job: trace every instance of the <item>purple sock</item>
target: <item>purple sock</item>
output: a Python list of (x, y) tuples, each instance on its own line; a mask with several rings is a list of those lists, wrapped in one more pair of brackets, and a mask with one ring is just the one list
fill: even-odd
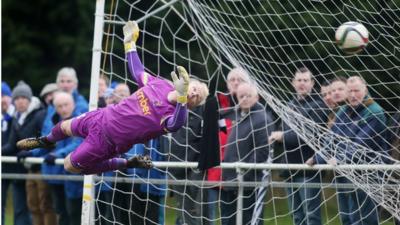
[(111, 158), (113, 159), (106, 160), (99, 163), (97, 163), (90, 167), (82, 169), (82, 173), (85, 174), (94, 174), (121, 169), (125, 169), (126, 168), (127, 160), (123, 158)]
[(60, 140), (62, 140), (70, 136), (66, 135), (66, 133), (65, 135), (61, 128), (61, 122), (57, 123), (52, 129), (50, 134), (47, 136), (47, 140), (50, 142), (54, 142), (54, 143)]

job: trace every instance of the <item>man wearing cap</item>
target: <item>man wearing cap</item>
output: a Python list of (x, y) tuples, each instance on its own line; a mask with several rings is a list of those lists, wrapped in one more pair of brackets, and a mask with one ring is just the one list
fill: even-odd
[(54, 92), (58, 91), (59, 90), (57, 84), (55, 83), (47, 83), (43, 88), (40, 93), (40, 97), (43, 101), (46, 106), (48, 106), (52, 104), (53, 96)]
[[(20, 154), (16, 147), (16, 142), (22, 139), (32, 136), (36, 136), (37, 132), (41, 130), (46, 111), (43, 108), (38, 98), (33, 96), (31, 88), (27, 84), (22, 81), (20, 81), (12, 92), (12, 101), (16, 109), (16, 113), (12, 120), (8, 142), (2, 149), (2, 155), (16, 155)], [(29, 214), (26, 209), (26, 201), (27, 199), (28, 208), (32, 216), (32, 221), (34, 225), (49, 225), (56, 224), (56, 219), (52, 205), (47, 184), (41, 180), (26, 180), (26, 191), (20, 190), (18, 201), (14, 201), (14, 210), (17, 210), (19, 214), (23, 214), (27, 217), (24, 222), (14, 224), (31, 224), (29, 220)], [(39, 165), (33, 165), (29, 170), (32, 172), (38, 172), (40, 168)], [(16, 164), (21, 171), (19, 172), (26, 172), (22, 165)]]

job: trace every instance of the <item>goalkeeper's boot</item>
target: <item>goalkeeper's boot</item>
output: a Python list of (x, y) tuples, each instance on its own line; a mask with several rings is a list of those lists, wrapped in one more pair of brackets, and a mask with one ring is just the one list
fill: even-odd
[(127, 160), (127, 168), (144, 168), (149, 169), (153, 167), (153, 164), (150, 157), (147, 155), (144, 156), (140, 155), (137, 155), (133, 156)]
[(23, 139), (19, 141), (18, 141), (16, 145), (18, 149), (23, 150), (29, 150), (37, 148), (52, 149), (56, 147), (56, 144), (52, 142), (48, 141), (46, 136), (41, 136), (43, 137), (29, 138)]

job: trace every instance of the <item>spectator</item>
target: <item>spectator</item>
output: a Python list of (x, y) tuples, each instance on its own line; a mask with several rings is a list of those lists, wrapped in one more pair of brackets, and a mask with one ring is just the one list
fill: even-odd
[(47, 106), (52, 105), (53, 97), (54, 92), (57, 92), (58, 91), (58, 87), (56, 83), (48, 83), (50, 84), (46, 84), (41, 91), (39, 96), (43, 101), (46, 107), (49, 107)]
[[(247, 73), (244, 69), (238, 67), (233, 69), (228, 73), (227, 78), (227, 85), (228, 93), (218, 93), (217, 95), (218, 107), (221, 111), (218, 122), (219, 128), (218, 137), (219, 135), (219, 155), (220, 161), (223, 161), (224, 154), (227, 138), (231, 130), (232, 123), (231, 119), (226, 117), (227, 112), (231, 111), (237, 102), (236, 96), (236, 90), (239, 84), (246, 82), (247, 83), (251, 81)], [(220, 187), (213, 187), (208, 190), (208, 201), (209, 203), (208, 208), (210, 221), (210, 225), (214, 225), (218, 217), (216, 214), (217, 212), (218, 204), (220, 196)], [(221, 181), (221, 168), (212, 168), (207, 170), (207, 181)]]
[[(168, 153), (169, 157), (168, 161), (175, 162), (199, 162), (200, 147), (203, 136), (203, 113), (205, 108), (204, 103), (189, 111), (188, 118), (182, 128), (168, 136), (169, 138), (163, 138), (162, 147), (162, 152)], [(193, 225), (205, 224), (201, 221), (201, 212), (205, 212), (200, 203), (203, 202), (201, 198), (204, 194), (199, 187), (190, 185), (186, 187), (182, 185), (175, 185), (170, 188), (174, 191), (174, 196), (177, 203), (177, 210), (176, 225), (186, 224)], [(169, 169), (168, 171), (173, 179), (203, 180), (204, 174), (197, 169), (187, 168), (181, 169)], [(209, 93), (206, 85), (198, 80), (191, 79), (190, 83), (196, 87), (194, 90), (198, 90), (196, 94), (201, 96), (202, 99), (206, 99)]]
[(103, 94), (106, 104), (106, 106), (113, 104), (117, 103), (116, 102), (113, 94), (114, 93), (114, 89), (112, 88), (107, 88), (107, 89), (104, 94), (104, 96)]
[(320, 89), (320, 93), (326, 106), (328, 106), (329, 109), (333, 109), (335, 106), (335, 105), (332, 99), (332, 94), (330, 88), (331, 84), (327, 82), (322, 84)]
[[(2, 149), (3, 155), (17, 154), (16, 142), (21, 139), (31, 136), (35, 136), (37, 131), (41, 130), (46, 111), (45, 111), (40, 103), (39, 99), (33, 96), (31, 89), (26, 83), (20, 81), (13, 90), (12, 94), (12, 98), (16, 108), (16, 118), (13, 119), (11, 131), (8, 144)], [(32, 221), (34, 225), (51, 225), (56, 223), (56, 217), (51, 202), (48, 185), (43, 180), (26, 180), (26, 195), (28, 206), (32, 216)], [(40, 165), (31, 165), (29, 171), (29, 172), (35, 174), (40, 173)], [(18, 158), (25, 157), (27, 152), (23, 151), (24, 152), (18, 152), (17, 156)], [(17, 205), (22, 204), (25, 200), (25, 199), (20, 202), (15, 202)]]
[(110, 83), (108, 77), (103, 74), (101, 74), (99, 78), (98, 97), (98, 108), (102, 108), (106, 106), (107, 105), (105, 101), (104, 94), (108, 87), (109, 87)]
[(115, 104), (121, 101), (121, 100), (130, 96), (130, 90), (128, 85), (124, 83), (120, 83), (116, 85), (113, 92), (114, 98), (114, 104)]
[(112, 88), (107, 88), (104, 94), (105, 101), (107, 105), (115, 104), (119, 103), (122, 99), (129, 97), (131, 92), (128, 85), (123, 83), (119, 83), (117, 84), (116, 84), (114, 89)]
[[(53, 196), (58, 195), (59, 198), (63, 198), (64, 195), (66, 197), (57, 203), (61, 203), (65, 198), (65, 206), (69, 222), (69, 225), (80, 225), (82, 200), (83, 182), (79, 181), (74, 181), (66, 180), (62, 183), (64, 183), (64, 188), (63, 186), (64, 193), (60, 193), (60, 190), (53, 190), (57, 187), (52, 187)], [(62, 92), (58, 92), (54, 98), (54, 106), (56, 109), (57, 114), (53, 118), (54, 125), (59, 122), (57, 121), (69, 119), (73, 117), (78, 116), (74, 109), (75, 107), (73, 98), (71, 94)], [(64, 158), (71, 152), (75, 150), (77, 146), (81, 143), (83, 139), (78, 137), (71, 137), (61, 141), (57, 143), (56, 149), (55, 149), (45, 157), (45, 162), (50, 165), (54, 165), (55, 159), (60, 158)], [(62, 168), (53, 168), (60, 171), (56, 173), (62, 174), (73, 175), (64, 170), (63, 166), (53, 166)]]
[[(58, 91), (58, 86), (54, 83), (49, 83), (44, 86), (40, 93), (40, 97), (45, 105), (46, 113), (45, 119), (43, 125), (41, 132), (41, 135), (45, 135), (49, 133), (54, 125), (52, 121), (52, 117), (53, 117), (55, 113), (55, 109), (53, 105), (53, 103), (54, 93)], [(48, 150), (41, 149), (43, 150), (38, 150), (34, 153), (36, 157), (41, 157), (48, 153)]]
[[(327, 103), (326, 98), (330, 99), (329, 103), (334, 107), (328, 106), (332, 110), (331, 111), (328, 116), (328, 119), (327, 126), (330, 130), (331, 129), (333, 125), (336, 118), (337, 111), (339, 110), (341, 106), (345, 105), (348, 97), (348, 92), (346, 84), (347, 80), (343, 77), (336, 77), (335, 79), (331, 80), (331, 82), (329, 86), (329, 93), (330, 97), (324, 96), (324, 94), (322, 94), (322, 95), (324, 99), (325, 103)], [(314, 155), (314, 156), (307, 160), (306, 162), (309, 166), (313, 166), (316, 162), (321, 163), (325, 163), (325, 161), (318, 155)], [(321, 94), (322, 92), (322, 86), (321, 88)]]
[[(26, 199), (25, 180), (16, 180), (2, 179), (1, 185), (2, 189), (2, 224), (4, 225), (4, 220), (6, 216), (5, 211), (8, 190), (10, 185), (12, 185), (13, 193), (13, 201), (14, 211), (13, 219), (15, 225), (27, 225), (31, 224), (30, 219), (30, 214), (27, 207), (26, 203)], [(9, 137), (12, 127), (13, 118), (15, 118), (15, 108), (12, 102), (12, 94), (11, 90), (9, 86), (6, 82), (2, 82), (2, 121), (1, 126), (2, 130), (2, 134), (1, 138), (2, 142), (2, 154), (3, 156), (7, 155), (3, 148), (7, 145)], [(25, 169), (22, 165), (2, 163), (2, 173), (26, 173)], [(12, 153), (15, 155), (15, 152)]]
[(62, 91), (68, 92), (68, 93), (72, 94), (75, 104), (75, 113), (79, 115), (88, 111), (88, 103), (86, 99), (81, 95), (79, 93), (77, 87), (78, 89), (78, 81), (75, 69), (71, 67), (63, 67), (58, 71), (56, 81), (58, 88)]
[(336, 110), (341, 106), (346, 104), (346, 101), (348, 97), (348, 91), (346, 83), (347, 82), (345, 78), (343, 77), (336, 77), (335, 79), (331, 80), (330, 90), (331, 92), (331, 96), (332, 100), (335, 105)]
[[(54, 180), (49, 180), (48, 183), (50, 184), (53, 201), (58, 217), (58, 225), (71, 225), (80, 224), (81, 204), (82, 204), (81, 199), (83, 186), (81, 182)], [(45, 155), (44, 165), (42, 165), (42, 170), (43, 174), (59, 175), (68, 174), (64, 169), (63, 165), (55, 165), (55, 160), (58, 158), (64, 158), (71, 152), (76, 149), (82, 141), (82, 139), (77, 137), (71, 137), (58, 142), (55, 149)], [(62, 92), (57, 92), (54, 96), (54, 101), (53, 101), (56, 112), (52, 117), (51, 124), (55, 125), (58, 121), (71, 118), (78, 115), (76, 114), (74, 101), (72, 96), (70, 93)]]
[[(227, 142), (224, 154), (224, 162), (266, 163), (269, 156), (270, 148), (266, 138), (271, 131), (268, 125), (273, 123), (271, 116), (267, 114), (264, 107), (258, 101), (259, 99), (256, 86), (246, 83), (241, 83), (236, 90), (236, 97), (238, 100), (239, 109), (233, 111), (227, 116), (233, 123)], [(236, 219), (238, 192), (238, 187), (223, 186), (221, 193), (221, 215), (222, 225), (237, 224)], [(257, 192), (255, 187), (244, 187), (243, 198), (243, 219), (242, 224), (248, 224), (252, 221), (253, 213), (257, 199)], [(257, 182), (261, 181), (263, 171), (259, 170), (248, 169), (243, 171), (243, 181), (248, 182)], [(237, 172), (233, 169), (224, 169), (222, 172), (222, 180), (230, 182), (237, 181)], [(256, 219), (256, 224), (263, 224), (262, 220), (263, 216), (262, 210)]]
[[(321, 98), (312, 92), (314, 84), (313, 75), (309, 69), (304, 67), (296, 70), (292, 84), (296, 92), (296, 97), (288, 104), (290, 108), (296, 111), (306, 118), (311, 120), (320, 125), (325, 125), (327, 121), (327, 107)], [(320, 197), (321, 189), (317, 188), (302, 187), (291, 187), (287, 189), (289, 199), (289, 208), (293, 213), (294, 225), (306, 224), (313, 225), (321, 225), (321, 215), (320, 208), (321, 204)], [(294, 163), (304, 163), (314, 155), (314, 151), (286, 124), (283, 124), (283, 131), (274, 131), (268, 138), (270, 143), (275, 141), (283, 143), (285, 154), (283, 159), (285, 163), (293, 164)], [(321, 175), (319, 171), (312, 171), (284, 170), (281, 175), (289, 182), (294, 183), (321, 183)]]
[(2, 82), (2, 88), (1, 92), (2, 96), (1, 102), (2, 110), (1, 126), (2, 130), (2, 134), (1, 139), (3, 140), (2, 145), (6, 144), (9, 136), (11, 124), (12, 119), (15, 111), (15, 107), (12, 103), (11, 90), (9, 86), (6, 82)]
[[(334, 163), (336, 161), (340, 163), (356, 163), (360, 160), (370, 162), (379, 159), (375, 152), (386, 154), (385, 140), (382, 134), (385, 129), (385, 124), (386, 120), (383, 109), (369, 96), (366, 83), (360, 76), (354, 76), (347, 79), (347, 87), (349, 95), (347, 99), (348, 105), (344, 105), (337, 113), (335, 122), (332, 128), (332, 132), (348, 138), (353, 142), (372, 150), (370, 152), (356, 153), (356, 151), (361, 151), (357, 147), (353, 145), (345, 147), (345, 159), (338, 156), (329, 162)], [(360, 189), (349, 191), (339, 189), (338, 193), (339, 211), (341, 220), (343, 225), (347, 225), (360, 223), (367, 225), (375, 225), (379, 224), (379, 220), (377, 210), (377, 205), (365, 192)], [(337, 183), (351, 183), (346, 177), (342, 176), (337, 178)], [(355, 155), (366, 155), (362, 159), (353, 157)], [(382, 163), (382, 160), (377, 161)]]
[[(135, 192), (131, 196), (131, 200), (129, 208), (133, 211), (130, 215), (132, 223), (139, 225), (164, 224), (159, 222), (159, 213), (163, 209), (160, 204), (160, 199), (164, 197), (166, 192), (166, 186), (157, 184), (133, 182), (133, 189), (128, 190)], [(149, 141), (146, 145), (142, 144), (136, 144), (127, 154), (128, 157), (135, 155), (142, 155), (146, 154), (150, 155), (153, 161), (165, 161), (163, 154), (160, 151), (160, 142), (158, 138)], [(128, 169), (128, 174), (133, 175), (133, 179), (166, 179), (165, 172), (156, 168), (148, 170), (146, 169)]]
[[(1, 124), (2, 132), (1, 140), (3, 140), (2, 145), (6, 144), (9, 136), (12, 118), (14, 114), (15, 110), (15, 108), (12, 102), (11, 93), (12, 95), (11, 90), (9, 86), (6, 82), (2, 82), (2, 88), (1, 92), (2, 96), (1, 102), (2, 110)], [(5, 168), (3, 165), (3, 169)]]
[(331, 81), (330, 90), (331, 94), (331, 98), (333, 102), (334, 106), (332, 109), (333, 111), (329, 114), (328, 118), (328, 122), (327, 126), (329, 129), (333, 126), (337, 112), (341, 106), (346, 104), (346, 100), (348, 96), (348, 92), (346, 84), (346, 79), (343, 77), (337, 77)]
[[(54, 207), (56, 211), (59, 225), (80, 224), (80, 210), (82, 190), (82, 183), (78, 182), (57, 180), (48, 180), (49, 185)], [(57, 143), (55, 148), (50, 153), (45, 149), (36, 149), (28, 152), (23, 156), (32, 156), (37, 157), (44, 156), (44, 163), (42, 166), (42, 174), (59, 175), (66, 173), (62, 165), (55, 165), (56, 158), (65, 158), (66, 155), (72, 151), (81, 143), (82, 139), (80, 138), (69, 138)], [(53, 97), (54, 106), (50, 103), (47, 108), (49, 110), (47, 115), (52, 119), (46, 120), (42, 129), (42, 134), (47, 134), (58, 121), (62, 119), (67, 119), (73, 116), (79, 116), (73, 114), (75, 106), (71, 93), (61, 92), (50, 93)], [(50, 99), (47, 95), (45, 99)]]

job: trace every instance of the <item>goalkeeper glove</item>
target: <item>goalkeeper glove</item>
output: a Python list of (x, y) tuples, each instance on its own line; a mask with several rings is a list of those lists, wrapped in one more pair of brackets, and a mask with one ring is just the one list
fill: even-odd
[(185, 68), (181, 66), (178, 66), (177, 68), (179, 76), (179, 79), (175, 71), (171, 72), (171, 75), (175, 89), (176, 90), (178, 94), (177, 101), (178, 103), (185, 104), (187, 103), (187, 99), (189, 84), (189, 76)]
[(124, 48), (126, 53), (132, 51), (136, 51), (136, 42), (139, 36), (139, 28), (137, 23), (135, 22), (137, 21), (129, 21), (124, 25), (123, 29), (124, 39)]

